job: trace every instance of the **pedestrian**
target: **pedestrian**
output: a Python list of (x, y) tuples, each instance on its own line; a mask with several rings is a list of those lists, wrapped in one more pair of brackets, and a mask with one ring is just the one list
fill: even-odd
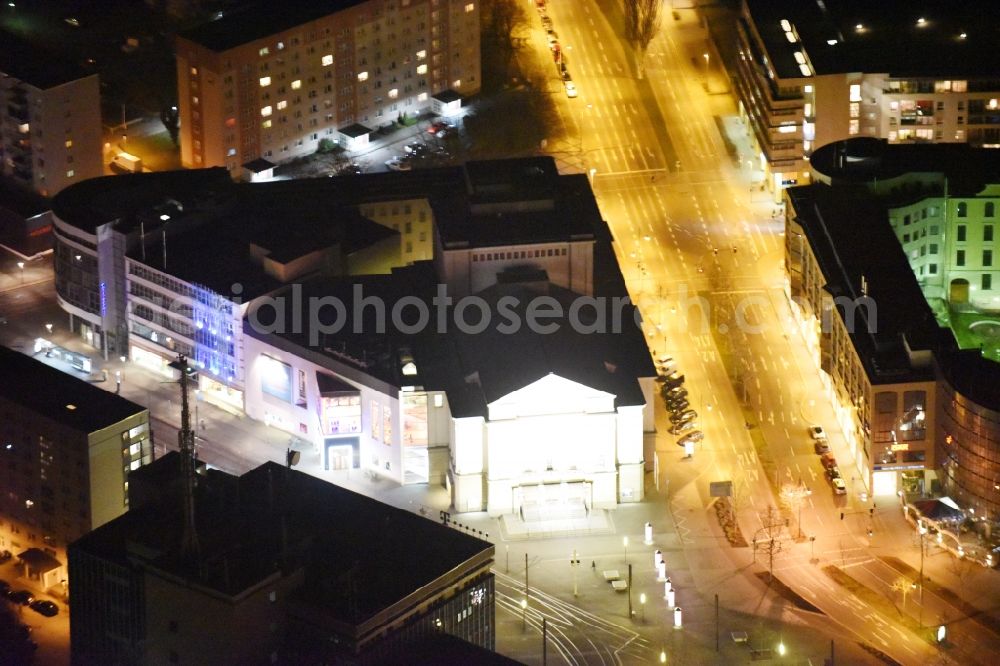
[(592, 570), (596, 570), (596, 561), (592, 561)]

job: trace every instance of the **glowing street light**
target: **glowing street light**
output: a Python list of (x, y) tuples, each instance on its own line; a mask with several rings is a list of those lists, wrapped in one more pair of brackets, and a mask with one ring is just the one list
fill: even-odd
[(522, 632), (526, 631), (526, 611), (528, 604), (527, 599), (522, 599), (520, 604), (522, 611)]
[(682, 610), (679, 606), (674, 609), (674, 628), (678, 629), (682, 627)]
[(784, 641), (779, 641), (777, 648), (778, 655), (782, 657), (786, 654), (786, 648), (783, 642)]
[(640, 600), (640, 612), (641, 620), (644, 624), (645, 621), (644, 612), (646, 601), (646, 594), (641, 592), (639, 602)]
[(628, 551), (627, 551), (629, 543), (629, 539), (626, 535), (624, 538), (623, 536), (623, 542), (625, 561), (626, 565), (628, 562)]
[(19, 261), (18, 260), (17, 265), (20, 270), (21, 274), (21, 283), (23, 286), (24, 282), (24, 270), (25, 264), (23, 261)]
[(659, 663), (664, 664), (666, 663), (667, 659), (667, 658), (666, 654), (664, 650), (661, 650), (661, 652), (659, 656)]

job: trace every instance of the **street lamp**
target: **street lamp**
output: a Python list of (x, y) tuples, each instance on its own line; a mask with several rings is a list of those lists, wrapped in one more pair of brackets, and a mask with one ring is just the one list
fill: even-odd
[(623, 536), (623, 542), (625, 562), (627, 565), (628, 561), (628, 551), (627, 551), (629, 543), (629, 539), (626, 535), (624, 538)]
[(646, 602), (646, 594), (641, 592), (640, 597), (640, 612), (641, 620), (644, 624), (645, 620), (644, 615), (644, 610)]
[(522, 632), (526, 631), (526, 611), (528, 603), (526, 599), (522, 599), (520, 604), (522, 611)]
[(665, 650), (661, 650), (661, 652), (659, 656), (659, 663), (664, 664), (665, 664), (667, 660), (667, 656), (666, 655)]
[(23, 286), (24, 282), (24, 270), (25, 264), (23, 261), (19, 261), (18, 260), (17, 265), (20, 270), (21, 274), (21, 283)]
[(918, 530), (920, 538), (920, 571), (919, 575), (920, 583), (920, 609), (919, 614), (918, 625), (922, 630), (923, 596), (924, 587), (923, 583), (924, 561), (924, 549), (925, 551), (924, 539), (927, 532), (927, 528), (922, 519), (918, 521)]

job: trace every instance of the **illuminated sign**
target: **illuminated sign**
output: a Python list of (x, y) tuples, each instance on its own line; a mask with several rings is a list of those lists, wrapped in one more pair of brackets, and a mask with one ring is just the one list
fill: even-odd
[(103, 318), (106, 314), (106, 283), (102, 282), (99, 284), (100, 306), (100, 310)]
[(891, 450), (895, 452), (896, 451), (908, 451), (910, 446), (906, 443), (897, 443), (890, 446)]
[(260, 363), (261, 391), (289, 403), (292, 401), (292, 373), (291, 366), (269, 356), (262, 355), (258, 358)]

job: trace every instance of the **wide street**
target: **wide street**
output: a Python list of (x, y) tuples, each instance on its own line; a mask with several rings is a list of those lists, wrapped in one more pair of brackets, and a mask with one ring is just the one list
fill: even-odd
[[(588, 172), (600, 207), (614, 234), (623, 272), (644, 316), (650, 349), (676, 357), (706, 437), (689, 460), (669, 433), (663, 402), (656, 403), (657, 434), (647, 436), (656, 471), (648, 475), (646, 502), (611, 511), (609, 531), (544, 539), (510, 540), (486, 514), (459, 514), (459, 523), (487, 534), (496, 545), (497, 649), (528, 664), (542, 664), (542, 619), (546, 620), (548, 663), (585, 664), (655, 663), (663, 649), (672, 663), (746, 663), (753, 647), (764, 652), (785, 644), (790, 663), (823, 663), (835, 641), (837, 663), (883, 663), (858, 646), (866, 643), (904, 664), (971, 663), (1000, 649), (994, 637), (979, 635), (974, 651), (941, 653), (899, 620), (903, 614), (929, 622), (957, 618), (957, 611), (929, 590), (901, 599), (889, 588), (900, 575), (880, 558), (894, 556), (915, 568), (919, 550), (902, 520), (895, 497), (861, 499), (864, 486), (783, 287), (783, 227), (771, 193), (759, 190), (763, 173), (755, 167), (721, 63), (692, 9), (665, 10), (661, 30), (645, 57), (645, 77), (637, 80), (632, 54), (615, 30), (622, 23), (618, 0), (550, 0), (548, 8), (580, 96), (568, 99), (553, 65), (548, 83), (559, 115), (560, 135), (545, 146), (564, 172)], [(67, 331), (67, 317), (55, 304), (50, 258), (29, 262), (22, 272), (8, 256), (0, 265), (0, 342), (27, 350), (35, 336), (45, 336), (78, 351), (86, 348)], [(201, 459), (228, 472), (241, 473), (266, 460), (283, 461), (289, 435), (202, 403), (197, 417)], [(767, 553), (729, 546), (716, 519), (708, 482), (733, 480), (738, 524), (748, 542), (761, 533), (778, 487), (804, 485), (810, 492), (800, 510), (783, 513), (773, 565), (774, 576), (822, 612), (805, 611), (765, 585)], [(91, 348), (96, 367), (123, 373), (122, 395), (151, 407), (158, 454), (175, 447), (179, 411), (177, 387), (117, 359), (102, 362)], [(433, 517), (450, 502), (444, 488), (399, 487), (352, 472), (323, 472), (316, 452), (304, 451), (300, 469), (398, 506)], [(833, 496), (805, 428), (814, 423), (824, 426), (848, 486), (848, 496)], [(971, 589), (995, 578), (996, 572), (951, 573), (947, 554), (935, 553), (926, 564), (937, 582), (967, 587), (972, 603), (984, 602)], [(822, 570), (836, 564), (903, 610), (891, 615), (833, 582)], [(677, 631), (652, 563), (655, 549), (663, 550), (684, 625)], [(616, 569), (623, 576), (633, 566), (632, 617), (628, 613), (629, 594), (612, 591), (602, 572)], [(550, 57), (537, 13), (528, 5), (532, 47), (542, 59)], [(116, 386), (97, 371), (89, 379), (112, 391)], [(653, 543), (643, 544), (643, 524), (653, 523)], [(524, 555), (528, 555), (530, 587), (525, 591)], [(748, 643), (735, 642), (733, 632), (747, 632)], [(575, 549), (581, 564), (569, 564)]]

